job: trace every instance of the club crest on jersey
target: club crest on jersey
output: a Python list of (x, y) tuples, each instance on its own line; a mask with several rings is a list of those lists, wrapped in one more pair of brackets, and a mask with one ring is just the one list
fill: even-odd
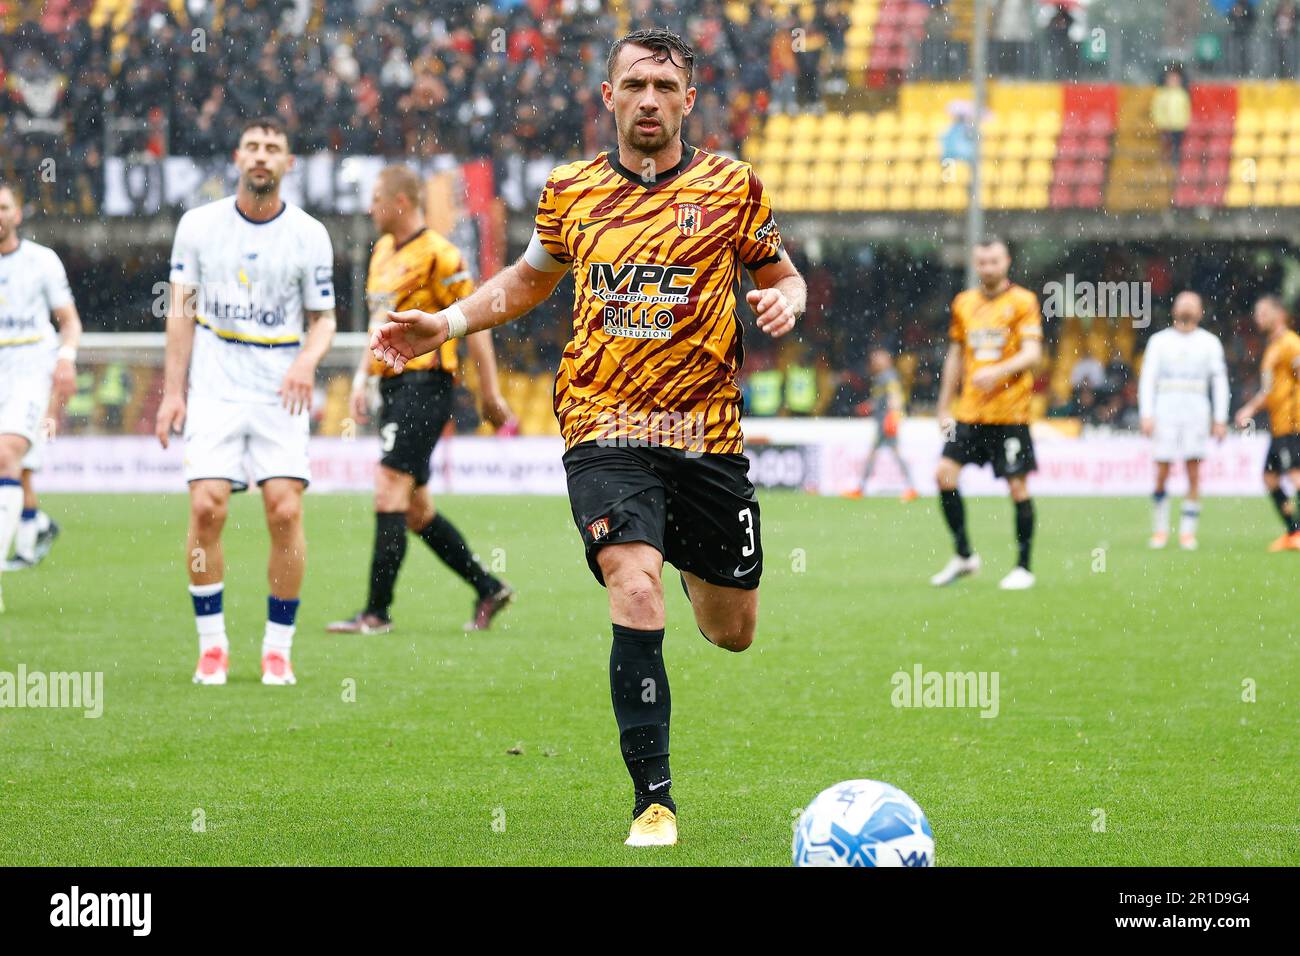
[(704, 211), (701, 205), (693, 203), (679, 203), (674, 206), (676, 217), (676, 224), (679, 231), (684, 237), (689, 237), (695, 234), (702, 226)]
[(595, 520), (587, 526), (588, 530), (591, 535), (593, 541), (600, 541), (609, 534), (610, 529), (608, 517), (603, 517)]

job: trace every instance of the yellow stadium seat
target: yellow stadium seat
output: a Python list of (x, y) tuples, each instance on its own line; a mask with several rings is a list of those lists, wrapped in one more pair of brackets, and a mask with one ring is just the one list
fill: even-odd
[(1273, 184), (1281, 182), (1284, 177), (1284, 165), (1281, 159), (1271, 156), (1260, 160), (1257, 165), (1256, 174), (1258, 182), (1267, 182)]
[(868, 188), (882, 188), (891, 181), (891, 168), (888, 162), (878, 160), (867, 164), (864, 180)]
[(793, 162), (786, 169), (784, 186), (788, 190), (802, 190), (810, 187), (812, 176), (812, 167), (805, 163), (799, 162)]
[(1225, 193), (1224, 204), (1230, 207), (1243, 207), (1251, 205), (1251, 188), (1249, 184), (1235, 181), (1230, 184)]
[(960, 186), (949, 184), (944, 187), (942, 195), (942, 205), (944, 209), (953, 210), (961, 210), (967, 208), (969, 197), (967, 188)]
[(833, 188), (838, 179), (839, 169), (839, 164), (833, 161), (822, 161), (815, 164), (812, 170), (810, 182), (814, 188)]
[(893, 138), (897, 136), (900, 127), (898, 113), (887, 111), (877, 115), (874, 125), (874, 132), (878, 138)]
[(1053, 136), (1049, 136), (1041, 134), (1036, 134), (1029, 144), (1028, 157), (1033, 160), (1051, 161), (1055, 158), (1057, 150), (1057, 139)]
[(940, 187), (945, 184), (943, 164), (936, 160), (930, 159), (919, 163), (919, 181), (927, 186)]
[(867, 164), (855, 161), (846, 161), (840, 165), (839, 171), (838, 182), (841, 187), (861, 188), (866, 182)]
[(906, 210), (914, 207), (913, 192), (910, 186), (896, 186), (890, 188), (887, 194), (886, 208), (892, 210)]
[(769, 118), (765, 131), (768, 138), (787, 139), (790, 137), (792, 122), (791, 116), (784, 114), (777, 114)]
[(924, 158), (927, 154), (924, 140), (919, 136), (905, 135), (896, 142), (893, 147), (893, 154), (896, 159), (907, 161), (916, 161)]
[(863, 210), (862, 200), (863, 190), (856, 188), (841, 186), (836, 190), (834, 198), (834, 210), (843, 212)]
[(1275, 133), (1269, 133), (1260, 138), (1258, 152), (1259, 157), (1280, 157), (1286, 153), (1286, 141), (1282, 136)]
[(862, 209), (870, 211), (877, 211), (886, 208), (887, 194), (883, 188), (875, 187), (870, 187), (862, 191), (860, 204)]
[(811, 190), (809, 202), (809, 208), (814, 211), (828, 211), (833, 208), (834, 196), (834, 190), (832, 186), (820, 186)]
[(1296, 154), (1292, 154), (1286, 158), (1284, 166), (1283, 179), (1288, 182), (1300, 182), (1300, 155)]
[(942, 208), (942, 190), (935, 186), (927, 184), (916, 187), (914, 194), (914, 208), (925, 210), (933, 210)]
[(1053, 166), (1050, 161), (1035, 159), (1028, 163), (1026, 169), (1026, 181), (1033, 186), (1045, 185), (1050, 184), (1053, 178)]
[(1254, 109), (1243, 109), (1238, 111), (1235, 127), (1235, 133), (1239, 135), (1244, 134), (1256, 135), (1263, 131), (1263, 115), (1261, 111)]
[(1300, 182), (1292, 181), (1288, 181), (1281, 186), (1280, 195), (1280, 204), (1284, 206), (1300, 206)]
[(1273, 207), (1280, 204), (1280, 194), (1277, 184), (1273, 182), (1259, 182), (1254, 189), (1253, 204), (1258, 207)]
[(1002, 154), (1005, 158), (1022, 160), (1030, 157), (1030, 140), (1021, 136), (1017, 135), (1004, 139)]

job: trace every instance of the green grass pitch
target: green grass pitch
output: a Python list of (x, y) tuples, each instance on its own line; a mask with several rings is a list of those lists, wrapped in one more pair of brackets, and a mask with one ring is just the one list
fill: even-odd
[[(1300, 659), (1296, 623), (1300, 554), (1265, 554), (1279, 524), (1264, 497), (1207, 502), (1199, 553), (1148, 552), (1146, 501), (1040, 499), (1035, 591), (1000, 593), (995, 584), (1012, 562), (1012, 512), (1005, 498), (968, 501), (973, 540), (986, 561), (983, 575), (938, 592), (926, 580), (948, 557), (948, 540), (934, 502), (852, 501), (773, 493), (762, 496), (766, 567), (758, 641), (740, 656), (712, 648), (696, 632), (673, 571), (666, 572), (675, 783), (682, 842), (670, 850), (625, 849), (631, 790), (618, 753), (607, 680), (609, 629), (604, 593), (589, 576), (563, 498), (446, 497), (439, 504), (487, 561), (500, 561), (521, 595), (491, 634), (464, 635), (472, 594), (412, 538), (393, 613), (400, 630), (386, 637), (327, 637), (323, 624), (360, 606), (372, 532), (369, 502), (363, 495), (308, 497), (309, 568), (294, 654), (299, 686), (267, 689), (256, 679), (265, 597), (265, 536), (257, 496), (239, 496), (227, 529), (226, 611), (232, 642), (232, 683), (221, 689), (190, 685), (197, 648), (183, 570), (184, 497), (48, 496), (44, 504), (66, 529), (50, 559), (37, 570), (5, 575), (0, 670), (104, 671), (104, 716), (91, 720), (71, 710), (0, 709), (0, 864), (788, 864), (793, 816), (822, 788), (853, 776), (886, 780), (910, 792), (933, 822), (939, 865), (1300, 864)], [(927, 670), (999, 672), (1000, 713), (988, 720), (972, 709), (895, 709), (890, 676), (920, 664)]]

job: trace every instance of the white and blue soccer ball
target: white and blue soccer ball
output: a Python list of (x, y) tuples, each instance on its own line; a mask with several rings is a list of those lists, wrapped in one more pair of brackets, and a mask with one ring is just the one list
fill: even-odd
[(792, 852), (794, 865), (798, 867), (830, 866), (853, 867), (930, 867), (934, 860), (934, 843), (932, 830), (921, 808), (902, 790), (879, 781), (860, 779), (839, 783), (821, 792), (802, 813), (795, 828)]

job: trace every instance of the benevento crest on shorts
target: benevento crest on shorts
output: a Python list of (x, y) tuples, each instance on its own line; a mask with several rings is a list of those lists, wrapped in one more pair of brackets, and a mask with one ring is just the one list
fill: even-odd
[(674, 206), (676, 217), (676, 224), (681, 234), (685, 237), (689, 237), (695, 234), (702, 226), (704, 211), (700, 205), (692, 203), (679, 203)]
[(599, 541), (608, 535), (610, 530), (609, 521), (608, 517), (601, 517), (590, 523), (587, 527), (593, 541)]

